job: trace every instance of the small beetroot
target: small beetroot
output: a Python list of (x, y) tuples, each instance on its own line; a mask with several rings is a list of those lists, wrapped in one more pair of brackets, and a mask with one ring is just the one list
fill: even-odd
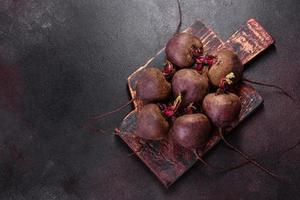
[(141, 73), (143, 73), (141, 77), (137, 83), (137, 89), (136, 87), (137, 93), (137, 98), (147, 103), (152, 102), (162, 101), (167, 99), (171, 94), (171, 87), (170, 83), (166, 80), (162, 72), (157, 68), (147, 68)]
[(155, 104), (146, 104), (139, 112), (138, 110), (137, 117), (136, 130), (135, 134), (140, 137), (145, 139), (152, 140), (162, 140), (168, 134), (169, 128), (169, 124), (165, 118), (163, 116), (159, 107)]

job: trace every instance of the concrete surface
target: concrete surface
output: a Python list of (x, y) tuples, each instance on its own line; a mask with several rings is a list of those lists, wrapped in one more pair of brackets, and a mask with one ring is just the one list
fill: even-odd
[[(98, 124), (105, 133), (90, 133), (82, 128), (82, 124), (92, 116), (111, 110), (129, 99), (125, 79), (140, 65), (162, 48), (176, 28), (178, 16), (175, 0), (170, 1), (148, 0), (114, 0), (0, 0), (0, 199), (7, 200), (35, 199), (39, 200), (66, 199), (131, 199), (244, 199), (298, 199), (300, 184), (300, 145), (286, 153), (281, 153), (299, 141), (300, 118), (299, 103), (295, 103), (275, 90), (268, 88), (256, 87), (265, 100), (264, 106), (237, 128), (229, 139), (234, 144), (280, 175), (285, 177), (290, 181), (277, 181), (250, 165), (225, 174), (215, 174), (198, 164), (168, 190), (164, 188), (142, 162), (133, 156), (127, 157), (131, 152), (119, 139), (111, 134), (119, 124), (130, 107)], [(249, 65), (246, 70), (245, 76), (252, 79), (276, 84), (282, 86), (300, 102), (300, 60), (299, 56), (300, 46), (299, 34), (300, 28), (300, 3), (296, 0), (279, 1), (243, 0), (226, 0), (222, 1), (210, 0), (182, 0), (183, 28), (187, 27), (198, 17), (225, 39), (250, 18), (255, 18), (276, 38), (276, 45)], [(239, 156), (221, 144), (207, 156), (207, 161), (217, 166), (228, 166), (243, 160)]]

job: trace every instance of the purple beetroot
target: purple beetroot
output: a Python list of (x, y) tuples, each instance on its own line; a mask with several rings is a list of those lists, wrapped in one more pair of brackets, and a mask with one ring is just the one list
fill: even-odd
[(168, 60), (180, 68), (186, 68), (191, 66), (196, 62), (195, 58), (201, 56), (203, 53), (203, 45), (200, 39), (194, 35), (190, 33), (178, 33), (171, 38), (166, 45), (166, 50), (165, 48), (166, 55)]
[(162, 72), (157, 68), (147, 68), (141, 73), (143, 73), (137, 84), (136, 93), (137, 91), (137, 98), (147, 103), (161, 101), (166, 100), (170, 97), (171, 93), (171, 87), (170, 83), (166, 80)]
[(201, 102), (204, 97), (207, 93), (209, 89), (209, 84), (207, 76), (205, 74), (201, 74), (195, 70), (193, 69), (182, 69), (178, 71), (177, 71), (173, 77), (172, 81), (172, 85), (173, 95), (176, 97), (180, 95), (182, 95), (182, 106), (187, 106), (191, 103), (196, 103)]
[(169, 129), (169, 125), (168, 121), (164, 118), (159, 107), (155, 104), (146, 104), (142, 109), (137, 112), (137, 117), (136, 130), (135, 134), (140, 137), (144, 139), (153, 140), (161, 140), (165, 138), (168, 133)]

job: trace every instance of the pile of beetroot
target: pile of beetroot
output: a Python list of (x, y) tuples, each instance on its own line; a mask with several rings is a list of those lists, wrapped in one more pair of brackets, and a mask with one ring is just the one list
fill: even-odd
[(226, 128), (230, 127), (238, 120), (241, 107), (240, 97), (233, 93), (231, 89), (235, 85), (242, 81), (247, 80), (243, 78), (243, 66), (237, 55), (231, 49), (221, 49), (211, 55), (207, 55), (200, 39), (194, 35), (189, 33), (177, 33), (168, 41), (165, 51), (167, 60), (164, 68), (162, 71), (158, 68), (154, 67), (145, 68), (137, 84), (136, 90), (137, 98), (143, 102), (143, 106), (139, 107), (137, 111), (137, 121), (135, 135), (146, 140), (157, 140), (171, 139), (179, 145), (185, 148), (192, 150), (201, 161), (207, 164), (197, 153), (197, 149), (203, 147), (209, 139), (213, 127), (217, 127), (221, 139), (232, 149), (240, 154), (250, 163), (258, 167), (270, 175), (275, 177), (279, 177), (267, 169), (263, 167), (254, 160), (230, 144), (224, 137), (223, 133)]

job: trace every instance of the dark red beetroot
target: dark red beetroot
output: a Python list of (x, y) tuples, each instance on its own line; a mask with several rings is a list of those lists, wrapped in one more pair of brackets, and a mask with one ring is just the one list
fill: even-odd
[(241, 109), (241, 104), (240, 100), (238, 96), (232, 93), (222, 93), (218, 94), (214, 93), (209, 93), (211, 94), (206, 95), (203, 101), (202, 107), (204, 111), (213, 123), (215, 125), (218, 127), (224, 128), (230, 126), (233, 122), (237, 120)]
[(157, 68), (145, 68), (141, 77), (137, 83), (137, 89), (136, 87), (137, 94), (137, 98), (147, 103), (152, 102), (162, 101), (168, 99), (169, 96), (170, 98), (171, 92), (171, 87), (170, 83), (166, 80), (162, 72)]
[[(197, 149), (202, 147), (205, 145), (208, 138), (211, 130), (211, 126), (210, 122), (207, 117), (203, 114), (188, 114), (178, 117), (174, 122), (171, 131), (171, 136), (174, 141), (181, 146), (182, 146), (193, 151), (195, 155), (198, 159), (200, 161), (205, 165), (211, 168), (211, 169), (215, 169), (217, 168), (213, 166), (204, 161), (202, 157), (203, 156), (198, 153)], [(224, 171), (230, 171), (232, 168), (228, 169)]]
[(180, 68), (186, 68), (192, 66), (195, 62), (195, 57), (201, 56), (203, 53), (203, 45), (200, 39), (192, 34), (190, 33), (178, 33), (171, 38), (166, 45), (166, 50), (165, 48), (166, 55), (168, 60)]
[(215, 56), (216, 62), (212, 64), (212, 65), (209, 70), (208, 75), (210, 81), (212, 85), (218, 87), (219, 83), (220, 83), (221, 79), (231, 72), (233, 72), (235, 76), (234, 83), (239, 81), (242, 79), (243, 71), (244, 68), (241, 62), (236, 54), (232, 51), (228, 49), (222, 49), (217, 52), (216, 52), (214, 56)]
[(176, 143), (177, 142), (180, 145), (186, 148), (193, 150), (202, 147), (206, 142), (208, 137), (211, 130), (211, 126), (209, 121), (207, 117), (203, 114), (189, 114), (178, 117), (177, 119), (176, 119), (172, 127), (171, 132), (172, 137)]
[(254, 81), (248, 79), (243, 77), (243, 73), (244, 67), (236, 54), (232, 51), (228, 49), (222, 49), (218, 51), (213, 55), (214, 59), (210, 68), (208, 74), (209, 79), (212, 85), (218, 87), (221, 80), (223, 78), (232, 71), (236, 77), (232, 80), (234, 84), (235, 83), (242, 81), (248, 82), (254, 84), (275, 88), (279, 90), (285, 95), (294, 100), (294, 98), (287, 92), (282, 88), (276, 85)]
[(168, 134), (169, 128), (169, 124), (166, 119), (162, 116), (160, 108), (155, 104), (146, 104), (137, 114), (137, 119), (136, 130), (135, 134), (140, 137), (145, 139), (152, 140), (162, 140)]
[(175, 73), (172, 80), (172, 85), (173, 95), (176, 97), (180, 95), (182, 95), (182, 99), (183, 99), (181, 104), (182, 106), (186, 106), (190, 104), (190, 103), (194, 103), (201, 102), (204, 97), (207, 93), (209, 89), (209, 84), (207, 76), (204, 74), (199, 74), (196, 70), (192, 69), (182, 69)]
[(204, 111), (213, 123), (214, 125), (218, 127), (220, 136), (224, 143), (233, 150), (238, 153), (243, 157), (249, 162), (256, 166), (268, 174), (276, 178), (280, 177), (269, 170), (261, 165), (256, 161), (249, 156), (238, 149), (226, 140), (223, 134), (223, 129), (229, 126), (236, 120), (238, 120), (238, 116), (241, 108), (241, 105), (239, 97), (232, 93), (226, 93), (226, 91), (221, 91), (221, 93), (217, 92), (218, 93), (212, 93), (208, 95), (204, 98), (202, 107)]

